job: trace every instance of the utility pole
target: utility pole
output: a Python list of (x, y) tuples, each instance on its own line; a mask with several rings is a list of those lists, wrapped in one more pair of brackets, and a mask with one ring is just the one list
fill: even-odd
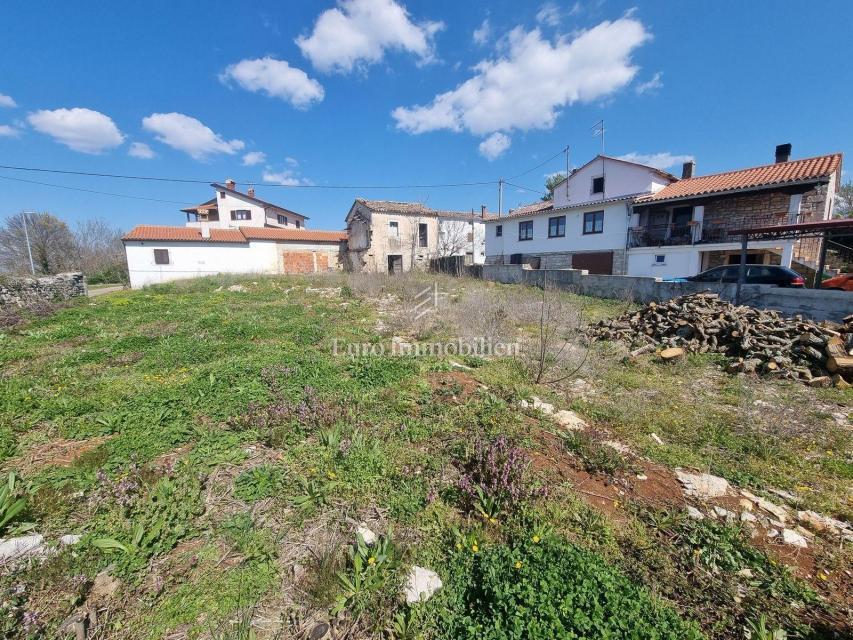
[(503, 216), (502, 215), (503, 205), (503, 186), (504, 182), (503, 178), (499, 178), (499, 217)]
[(25, 234), (25, 236), (31, 270), (32, 275), (35, 276), (35, 270), (30, 241), (28, 233), (27, 217), (31, 212), (25, 211), (21, 213)]

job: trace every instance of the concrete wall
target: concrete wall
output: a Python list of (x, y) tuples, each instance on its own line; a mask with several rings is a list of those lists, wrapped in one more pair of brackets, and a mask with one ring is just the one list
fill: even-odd
[(0, 278), (0, 306), (24, 306), (29, 303), (43, 301), (63, 301), (74, 297), (87, 296), (87, 289), (85, 279), (82, 273), (64, 273), (55, 275), (36, 278), (24, 277)]
[[(632, 300), (642, 303), (666, 300), (683, 295), (704, 291), (713, 291), (719, 293), (723, 299), (734, 301), (736, 286), (732, 284), (717, 284), (686, 282), (665, 282), (646, 277), (591, 275), (579, 270), (529, 270), (517, 265), (487, 265), (483, 267), (483, 278), (492, 281), (540, 286), (547, 285), (569, 290), (579, 294), (611, 299)], [(853, 293), (848, 292), (802, 289), (787, 289), (764, 285), (744, 285), (742, 303), (759, 308), (777, 310), (787, 315), (799, 314), (817, 321), (828, 320), (839, 321), (853, 312)]]
[[(178, 242), (146, 241), (126, 241), (125, 246), (131, 287), (135, 289), (148, 285), (182, 279), (227, 273), (238, 274), (276, 274), (284, 272), (285, 264), (282, 254), (289, 252), (313, 252), (328, 254), (327, 264), (330, 270), (341, 269), (340, 259), (341, 249), (338, 243), (274, 241), (252, 241), (248, 243)], [(169, 265), (156, 265), (154, 258), (154, 249), (167, 249), (169, 253)]]

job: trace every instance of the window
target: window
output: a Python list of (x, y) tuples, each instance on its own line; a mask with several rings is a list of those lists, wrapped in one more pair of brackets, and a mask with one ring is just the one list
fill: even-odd
[(604, 193), (605, 180), (604, 176), (599, 176), (601, 177), (596, 177), (592, 179), (592, 194)]
[(687, 207), (676, 207), (673, 209), (672, 224), (676, 229), (688, 226), (693, 216), (693, 209), (692, 205)]
[(251, 220), (251, 210), (231, 210), (231, 220), (235, 221), (246, 220)]
[(166, 265), (170, 264), (169, 251), (165, 249), (154, 249), (154, 258), (155, 264), (160, 265)]
[(566, 216), (550, 217), (549, 219), (548, 232), (548, 238), (561, 237), (565, 237), (565, 230)]
[(655, 262), (655, 264), (661, 265), (665, 264), (665, 255), (663, 254), (658, 254), (654, 256)]
[(278, 224), (285, 225), (285, 227), (288, 223), (288, 221), (287, 216), (279, 214), (277, 216)]
[(503, 233), (502, 225), (496, 225), (496, 228), (495, 233), (496, 237), (502, 237), (502, 231)]
[(418, 223), (418, 247), (428, 247), (428, 225), (425, 223)]
[(399, 225), (398, 221), (389, 221), (389, 232), (391, 236), (395, 238), (399, 238)]
[(224, 191), (220, 191), (220, 198), (224, 200), (226, 197), (226, 192)]
[(301, 226), (301, 221), (299, 220), (295, 220), (295, 226), (296, 228), (300, 228)]
[(596, 211), (584, 213), (583, 224), (583, 234), (594, 234), (603, 232), (604, 211)]
[(519, 241), (529, 240), (533, 239), (533, 221), (524, 221), (519, 223)]

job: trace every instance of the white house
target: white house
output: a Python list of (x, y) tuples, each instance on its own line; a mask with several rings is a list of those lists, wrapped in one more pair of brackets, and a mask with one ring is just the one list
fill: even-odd
[(248, 227), (203, 230), (198, 228), (140, 225), (123, 237), (127, 260), (131, 287), (135, 289), (148, 285), (183, 279), (226, 273), (239, 274), (285, 274), (330, 272), (341, 269), (346, 237), (346, 232)]
[(237, 191), (235, 181), (228, 179), (225, 184), (211, 183), (215, 193), (213, 198), (199, 205), (182, 210), (186, 215), (186, 226), (191, 227), (200, 227), (207, 225), (211, 228), (263, 227), (282, 228), (304, 228), (308, 217), (285, 208), (265, 201), (256, 197), (254, 187), (249, 187), (246, 193)]
[(468, 264), (483, 264), (486, 258), (485, 233), (485, 221), (493, 217), (482, 206), (479, 213), (470, 212), (434, 210), (419, 203), (359, 199), (355, 200), (346, 218), (348, 238), (348, 267), (354, 271), (381, 273), (397, 273), (419, 268), (427, 268), (433, 259), (456, 257)]
[(340, 231), (317, 231), (305, 229), (306, 216), (257, 198), (252, 187), (245, 193), (237, 191), (235, 181), (227, 180), (224, 185), (213, 183), (214, 198), (198, 206), (182, 210), (188, 215), (185, 227), (140, 225), (123, 237), (131, 287), (138, 288), (152, 284), (222, 273), (257, 274), (317, 273), (342, 269), (347, 233)]
[(624, 274), (626, 269), (627, 235), (632, 203), (637, 196), (654, 194), (676, 180), (675, 176), (652, 167), (603, 155), (599, 155), (572, 173), (554, 188), (552, 201), (540, 202), (513, 210), (506, 217), (489, 219), (486, 223), (486, 262), (490, 264), (525, 263), (542, 268), (579, 268), (602, 274)]

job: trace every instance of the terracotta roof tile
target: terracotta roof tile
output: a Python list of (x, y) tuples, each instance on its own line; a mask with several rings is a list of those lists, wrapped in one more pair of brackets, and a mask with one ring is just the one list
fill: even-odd
[(839, 170), (842, 160), (841, 153), (822, 156), (761, 166), (680, 180), (671, 184), (654, 194), (636, 199), (638, 203), (654, 202), (766, 187), (828, 178), (831, 174)]
[(543, 212), (553, 208), (553, 201), (539, 201), (513, 209), (511, 209), (506, 217), (520, 217)]
[(246, 243), (250, 240), (269, 240), (296, 241), (301, 240), (313, 242), (340, 242), (347, 239), (346, 231), (324, 231), (318, 230), (241, 227), (237, 229), (210, 229), (210, 238), (203, 238), (199, 228), (149, 225), (138, 225), (121, 239), (129, 241), (168, 241), (185, 242)]
[(421, 203), (405, 202), (381, 200), (370, 200), (357, 197), (356, 202), (360, 203), (372, 211), (380, 213), (386, 213), (406, 215), (413, 215), (429, 217), (469, 218), (473, 217), (479, 219), (489, 220), (498, 217), (493, 214), (487, 213), (482, 217), (480, 212), (441, 210), (436, 210), (428, 207)]

